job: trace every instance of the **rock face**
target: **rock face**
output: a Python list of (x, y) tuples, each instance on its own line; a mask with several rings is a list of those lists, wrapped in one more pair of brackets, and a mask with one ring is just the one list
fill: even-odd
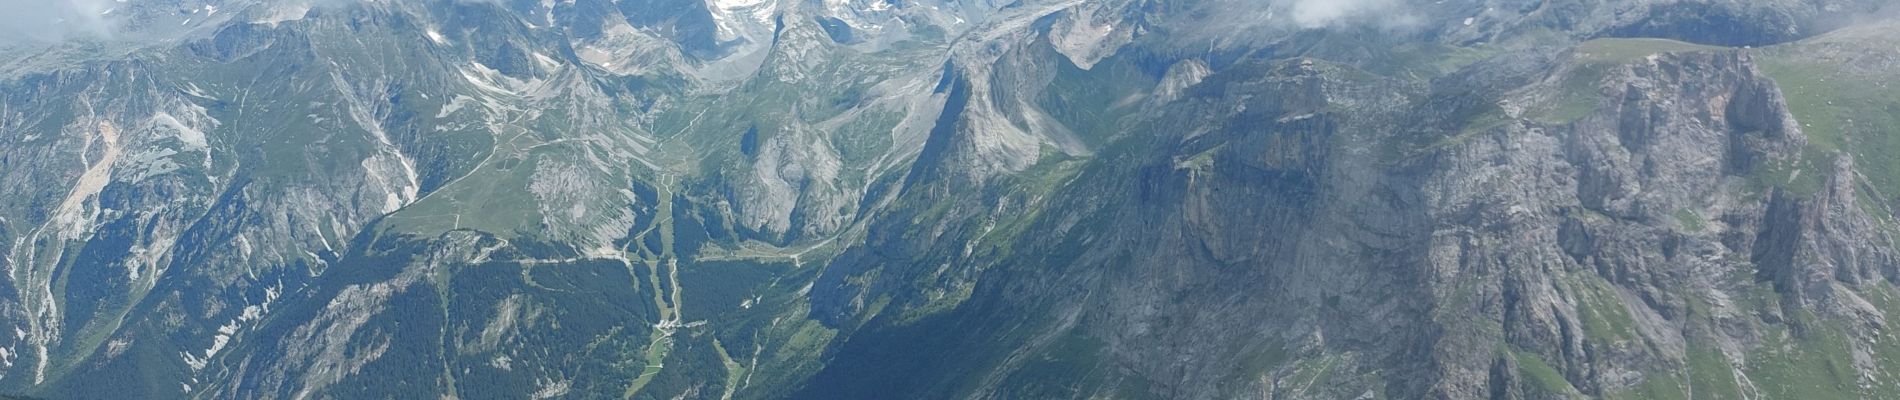
[(1887, 314), (1900, 309), (1893, 192), (1900, 192), (1900, 95), (1885, 86), (1900, 75), (1900, 26), (1845, 16), (1882, 14), (1882, 1), (1165, 1), (883, 2), (675, 1), (477, 2), (406, 0), (390, 2), (225, 1), (129, 5), (101, 14), (114, 34), (4, 43), (0, 66), (0, 182), (13, 189), (0, 209), (0, 333), (0, 393), (65, 398), (641, 397), (646, 398), (1884, 398), (1900, 396), (1900, 349)]

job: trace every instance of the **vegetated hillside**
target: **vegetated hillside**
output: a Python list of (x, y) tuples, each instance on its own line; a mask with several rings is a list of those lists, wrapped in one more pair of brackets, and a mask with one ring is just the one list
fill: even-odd
[(1362, 2), (1125, 0), (990, 2), (591, 1), (537, 3), (404, 0), (392, 2), (176, 2), (113, 6), (115, 35), (19, 45), (0, 64), (0, 179), (14, 190), (0, 206), (0, 325), (0, 392), (59, 398), (604, 398), (1886, 398), (1900, 394), (1900, 367), (1886, 315), (1900, 306), (1892, 192), (1900, 192), (1900, 92), (1885, 88), (1900, 71), (1900, 25), (1849, 17), (1878, 12), (1882, 2), (1522, 1)]

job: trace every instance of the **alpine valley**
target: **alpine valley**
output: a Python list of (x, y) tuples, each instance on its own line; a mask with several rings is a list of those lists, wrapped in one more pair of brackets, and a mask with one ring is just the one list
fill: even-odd
[(615, 398), (668, 399), (1166, 398), (1171, 399), (1900, 399), (1900, 21), (1888, 0), (13, 0), (4, 11), (56, 21), (0, 28), (0, 351), (0, 393), (38, 398), (349, 399)]

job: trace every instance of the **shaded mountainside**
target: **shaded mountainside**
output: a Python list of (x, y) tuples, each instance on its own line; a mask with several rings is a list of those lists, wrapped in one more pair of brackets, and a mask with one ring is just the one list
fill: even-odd
[(1845, 18), (1879, 11), (1880, 1), (1701, 1), (1446, 1), (1314, 14), (1306, 2), (1132, 0), (987, 2), (578, 1), (568, 2), (200, 2), (132, 7), (125, 37), (51, 44), (0, 61), (0, 180), (16, 190), (0, 208), (0, 326), (0, 392), (59, 398), (781, 398), (1882, 398), (1900, 396), (1900, 357), (1886, 313), (1900, 309), (1894, 192), (1900, 192), (1900, 97), (1885, 86), (1900, 75), (1900, 26)]

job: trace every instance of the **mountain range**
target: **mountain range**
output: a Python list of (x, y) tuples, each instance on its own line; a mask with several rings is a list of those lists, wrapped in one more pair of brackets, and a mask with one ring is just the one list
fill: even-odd
[(351, 399), (356, 398), (705, 398), (1836, 399), (1900, 398), (1900, 284), (1900, 87), (1900, 21), (1888, 0), (23, 0), (0, 40), (0, 310), (0, 393), (51, 398)]

